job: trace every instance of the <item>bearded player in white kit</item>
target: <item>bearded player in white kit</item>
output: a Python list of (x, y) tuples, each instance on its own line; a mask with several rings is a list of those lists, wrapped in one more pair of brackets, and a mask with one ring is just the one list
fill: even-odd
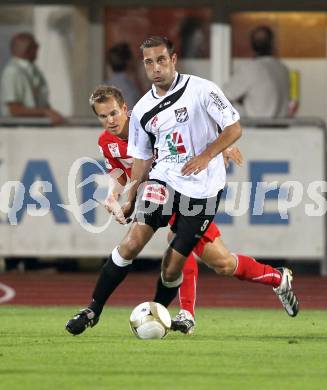
[[(129, 200), (116, 215), (117, 221), (124, 223), (134, 210), (138, 186), (149, 176), (149, 181), (143, 184), (139, 194), (135, 219), (129, 231), (118, 247), (114, 249), (100, 275), (95, 292), (108, 298), (125, 277), (128, 272), (128, 267), (157, 229), (167, 225), (172, 213), (176, 215), (172, 228), (174, 235), (162, 260), (162, 272), (158, 282), (155, 300), (167, 306), (174, 298), (182, 281), (182, 268), (185, 260), (206, 230), (216, 214), (221, 193), (225, 183), (225, 169), (221, 152), (235, 142), (241, 135), (239, 116), (218, 87), (210, 81), (193, 76), (177, 74), (175, 70), (176, 58), (171, 43), (165, 38), (153, 37), (144, 41), (142, 47), (145, 67), (148, 77), (153, 83), (153, 87), (135, 106), (130, 120), (128, 154), (134, 158), (131, 180), (136, 182), (129, 193)], [(95, 298), (89, 307), (90, 312), (85, 327), (95, 325), (100, 311)], [(287, 303), (296, 307), (297, 303), (296, 296), (292, 293)], [(215, 260), (210, 258), (205, 262), (215, 270)], [(218, 127), (222, 130), (218, 137)], [(153, 165), (154, 150), (156, 157)]]

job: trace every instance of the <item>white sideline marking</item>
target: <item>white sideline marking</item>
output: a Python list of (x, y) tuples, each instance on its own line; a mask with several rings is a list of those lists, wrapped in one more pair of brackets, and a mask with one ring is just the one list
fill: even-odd
[(0, 291), (2, 290), (4, 291), (4, 295), (0, 297), (0, 304), (7, 302), (14, 298), (16, 294), (14, 289), (4, 284), (0, 283)]

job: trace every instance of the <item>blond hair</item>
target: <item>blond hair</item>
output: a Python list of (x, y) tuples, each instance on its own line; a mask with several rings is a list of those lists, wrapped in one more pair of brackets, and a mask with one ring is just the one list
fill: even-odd
[(95, 106), (94, 108), (95, 103), (103, 103), (107, 102), (110, 98), (114, 98), (116, 100), (120, 107), (122, 107), (125, 103), (125, 101), (121, 91), (117, 88), (113, 86), (103, 85), (98, 85), (91, 95), (89, 99), (89, 103), (93, 110), (96, 115)]

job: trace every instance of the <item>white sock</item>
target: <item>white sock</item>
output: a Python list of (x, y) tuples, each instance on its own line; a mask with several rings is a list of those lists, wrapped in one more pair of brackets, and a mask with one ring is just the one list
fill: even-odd
[(133, 260), (134, 259), (130, 260), (125, 259), (119, 254), (118, 247), (115, 247), (112, 252), (112, 259), (115, 264), (120, 267), (125, 267), (131, 264), (132, 264)]

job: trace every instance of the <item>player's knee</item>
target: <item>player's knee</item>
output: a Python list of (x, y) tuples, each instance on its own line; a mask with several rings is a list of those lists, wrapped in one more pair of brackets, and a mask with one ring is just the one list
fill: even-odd
[(142, 249), (143, 245), (138, 238), (132, 237), (127, 237), (120, 245), (120, 252), (124, 254), (123, 257), (130, 259), (136, 257)]
[(162, 277), (165, 282), (167, 282), (171, 283), (179, 279), (181, 274), (179, 270), (176, 270), (172, 268), (162, 269)]
[(232, 275), (235, 268), (235, 267), (232, 256), (228, 256), (228, 257), (217, 258), (214, 264), (212, 264), (212, 267), (216, 273), (220, 275), (227, 276)]

